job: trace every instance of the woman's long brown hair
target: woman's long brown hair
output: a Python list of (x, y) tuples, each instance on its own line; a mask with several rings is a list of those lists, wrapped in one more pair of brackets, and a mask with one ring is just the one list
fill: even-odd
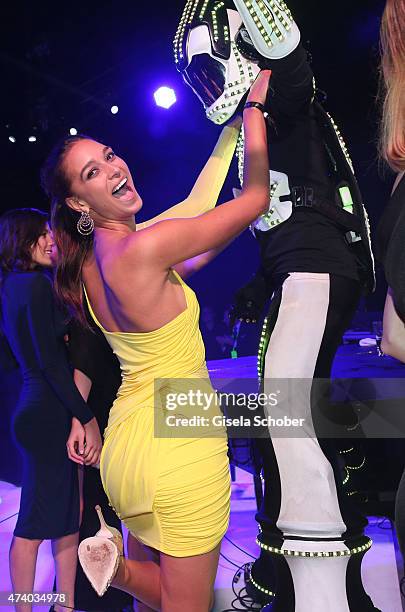
[(57, 144), (47, 159), (41, 170), (41, 182), (44, 189), (51, 201), (51, 225), (58, 252), (55, 280), (55, 289), (58, 299), (81, 324), (87, 327), (88, 325), (83, 307), (83, 296), (81, 276), (83, 264), (93, 248), (93, 236), (82, 236), (77, 229), (77, 223), (81, 215), (67, 206), (66, 198), (72, 196), (69, 179), (63, 165), (66, 154), (74, 144), (81, 140), (90, 139), (86, 136), (78, 135), (66, 139)]
[(3, 284), (7, 275), (12, 272), (27, 272), (37, 267), (32, 259), (32, 247), (37, 243), (39, 238), (46, 230), (46, 225), (48, 221), (48, 215), (46, 212), (32, 208), (22, 208), (6, 211), (0, 218), (0, 298)]

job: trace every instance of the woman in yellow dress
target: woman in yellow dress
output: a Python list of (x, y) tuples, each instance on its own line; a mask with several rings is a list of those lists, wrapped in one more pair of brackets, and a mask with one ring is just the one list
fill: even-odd
[[(252, 87), (244, 112), (246, 174), (243, 190), (238, 198), (213, 209), (235, 149), (240, 123), (224, 128), (218, 144), (188, 199), (149, 222), (136, 225), (134, 216), (142, 206), (128, 167), (110, 148), (86, 137), (71, 138), (50, 156), (43, 169), (43, 182), (52, 199), (52, 225), (60, 256), (57, 274), (57, 291), (64, 301), (82, 317), (82, 286), (92, 317), (103, 332), (120, 362), (122, 373), (122, 384), (110, 413), (100, 465), (104, 488), (115, 511), (139, 542), (159, 552), (159, 563), (124, 559), (120, 539), (105, 526), (97, 536), (82, 542), (78, 556), (87, 575), (100, 595), (111, 584), (130, 593), (154, 610), (206, 612), (210, 608), (221, 540), (228, 526), (230, 490), (226, 437), (223, 430), (197, 428), (192, 431), (157, 431), (167, 415), (188, 416), (190, 405), (171, 412), (164, 404), (165, 394), (182, 392), (199, 387), (210, 389), (203, 344), (198, 324), (199, 308), (195, 294), (182, 280), (181, 275), (201, 255), (213, 249), (219, 249), (242, 231), (267, 208), (269, 199), (268, 162), (265, 123), (261, 109), (265, 100), (270, 72), (263, 70)], [(218, 407), (212, 406), (210, 411), (200, 412), (210, 417), (220, 414)]]

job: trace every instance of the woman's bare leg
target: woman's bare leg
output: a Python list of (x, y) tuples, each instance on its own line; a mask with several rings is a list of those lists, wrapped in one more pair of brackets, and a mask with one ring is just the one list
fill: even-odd
[[(42, 540), (35, 540), (14, 536), (11, 543), (9, 557), (10, 574), (13, 590), (13, 592), (22, 593), (28, 593), (33, 592), (34, 586), (36, 565), (37, 561), (38, 550)], [(15, 606), (15, 612), (31, 612), (32, 604), (19, 604)]]
[(185, 610), (196, 612), (209, 612), (213, 605), (214, 584), (218, 565), (220, 544), (214, 550), (208, 553), (191, 557), (179, 558), (161, 554), (161, 580), (162, 602), (162, 612), (181, 612)]
[(220, 544), (213, 551), (201, 555), (180, 558), (160, 553), (160, 567), (152, 561), (139, 561), (128, 559), (122, 559), (117, 573), (112, 583), (113, 586), (129, 593), (141, 601), (154, 611), (169, 612), (183, 612), (187, 610), (194, 612), (209, 612), (213, 604), (213, 588), (218, 564)]
[[(128, 559), (139, 561), (152, 561), (158, 565), (160, 564), (160, 553), (154, 549), (143, 545), (130, 533), (128, 533), (127, 545), (128, 555)], [(136, 602), (136, 612), (154, 612), (154, 608), (149, 607), (148, 605), (138, 600)]]
[[(74, 609), (74, 593), (77, 563), (77, 556), (79, 537), (78, 531), (76, 533), (61, 537), (52, 541), (52, 551), (55, 565), (56, 585), (56, 592), (66, 594), (66, 606)], [(63, 605), (55, 604), (55, 610), (63, 610)]]
[(83, 516), (84, 506), (84, 467), (83, 465), (79, 465), (78, 468), (78, 472), (79, 494), (79, 528), (81, 525)]
[(161, 611), (160, 567), (152, 561), (140, 561), (123, 558), (122, 557), (117, 573), (110, 585), (130, 594), (148, 606), (152, 611)]

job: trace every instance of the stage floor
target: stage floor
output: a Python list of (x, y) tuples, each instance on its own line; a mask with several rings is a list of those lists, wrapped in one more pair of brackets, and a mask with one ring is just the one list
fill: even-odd
[[(259, 553), (255, 541), (257, 526), (254, 517), (256, 507), (251, 474), (236, 469), (236, 480), (232, 486), (232, 507), (230, 527), (223, 543), (216, 584), (216, 599), (214, 612), (221, 612), (229, 608), (234, 597), (231, 586), (233, 577), (238, 567), (248, 562)], [(366, 553), (362, 566), (364, 583), (375, 605), (383, 612), (403, 612), (399, 583), (399, 571), (397, 566), (400, 562), (394, 534), (388, 521), (382, 522), (382, 518), (370, 517), (367, 533), (374, 542), (370, 551)], [(8, 568), (8, 551), (19, 507), (20, 489), (6, 482), (0, 482), (0, 591), (9, 591), (11, 587)], [(35, 587), (35, 591), (51, 591), (53, 583), (53, 566), (49, 542), (44, 542), (40, 549), (38, 559), (38, 568)], [(243, 573), (236, 587), (237, 591), (244, 586)], [(49, 607), (39, 606), (35, 608), (38, 612), (47, 612)], [(234, 544), (241, 548), (244, 552), (235, 547)]]

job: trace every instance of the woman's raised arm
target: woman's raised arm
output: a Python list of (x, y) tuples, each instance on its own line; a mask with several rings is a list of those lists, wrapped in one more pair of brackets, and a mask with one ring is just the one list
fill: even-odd
[(216, 205), (218, 197), (227, 176), (238, 138), (241, 123), (241, 119), (237, 118), (229, 125), (224, 127), (213, 151), (200, 174), (192, 190), (186, 199), (151, 219), (142, 223), (137, 224), (137, 231), (144, 229), (156, 223), (167, 219), (182, 218), (187, 218), (197, 216), (211, 209)]
[[(200, 216), (189, 219), (174, 219), (163, 221), (134, 234), (132, 243), (137, 255), (150, 265), (155, 265), (159, 268), (169, 268), (178, 263), (218, 247), (238, 234), (267, 209), (269, 200), (269, 168), (265, 119), (260, 109), (255, 107), (244, 109), (245, 151), (244, 186), (240, 196)], [(263, 104), (265, 100), (271, 71), (262, 71), (250, 91), (248, 100)]]

